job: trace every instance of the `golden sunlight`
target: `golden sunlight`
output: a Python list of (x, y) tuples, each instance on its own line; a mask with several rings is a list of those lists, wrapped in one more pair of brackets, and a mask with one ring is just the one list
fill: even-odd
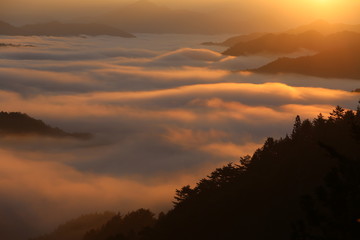
[[(310, 238), (323, 239), (331, 235), (343, 239), (359, 239), (360, 209), (360, 177), (360, 104), (360, 0), (251, 0), (31, 0), (0, 0), (0, 239), (23, 240), (103, 240), (116, 239), (129, 240), (186, 239), (190, 240), (271, 239), (282, 240)], [(315, 223), (309, 215), (322, 218)], [(317, 197), (319, 188), (326, 199)], [(341, 203), (332, 207), (334, 201)]]

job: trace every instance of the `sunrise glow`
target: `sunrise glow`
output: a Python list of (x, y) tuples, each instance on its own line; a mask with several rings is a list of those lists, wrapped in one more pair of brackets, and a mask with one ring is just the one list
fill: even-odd
[(341, 239), (358, 239), (359, 229), (353, 222), (359, 222), (360, 130), (360, 0), (251, 0), (10, 0), (0, 1), (0, 240), (234, 240), (272, 240), (325, 239), (334, 235)]

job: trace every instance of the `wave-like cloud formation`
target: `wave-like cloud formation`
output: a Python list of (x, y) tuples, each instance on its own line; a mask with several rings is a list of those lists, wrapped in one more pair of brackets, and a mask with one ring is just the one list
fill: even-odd
[[(215, 167), (231, 161), (236, 162), (240, 156), (253, 153), (267, 136), (281, 137), (290, 131), (296, 114), (312, 119), (320, 112), (327, 114), (337, 103), (350, 109), (356, 106), (359, 95), (348, 91), (356, 88), (357, 83), (349, 80), (311, 78), (293, 75), (269, 76), (228, 70), (246, 70), (248, 66), (260, 65), (272, 59), (257, 57), (239, 58), (225, 57), (212, 49), (201, 49), (196, 43), (205, 42), (196, 37), (194, 41), (186, 40), (191, 49), (166, 35), (161, 42), (159, 36), (143, 35), (133, 43), (125, 39), (100, 37), (92, 38), (52, 38), (46, 37), (6, 38), (8, 42), (31, 44), (36, 47), (23, 49), (6, 49), (0, 51), (0, 98), (2, 111), (19, 111), (70, 132), (91, 132), (94, 137), (86, 141), (33, 136), (0, 136), (0, 191), (1, 197), (0, 210), (3, 214), (0, 219), (0, 238), (17, 239), (42, 233), (69, 218), (92, 211), (115, 210), (127, 211), (141, 207), (148, 207), (157, 211), (169, 209), (175, 189), (194, 182)], [(13, 227), (25, 229), (21, 233)]]

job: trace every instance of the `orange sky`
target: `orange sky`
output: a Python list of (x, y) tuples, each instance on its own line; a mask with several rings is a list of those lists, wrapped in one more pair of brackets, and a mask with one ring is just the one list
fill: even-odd
[[(189, 9), (199, 11), (214, 12), (218, 15), (227, 16), (234, 18), (238, 16), (253, 21), (262, 21), (261, 16), (273, 18), (285, 26), (286, 22), (290, 26), (307, 23), (317, 19), (323, 19), (332, 22), (359, 23), (360, 1), (354, 0), (303, 0), (299, 1), (277, 0), (254, 0), (250, 1), (238, 0), (184, 0), (180, 1), (172, 0), (151, 0), (152, 2), (173, 8)], [(134, 0), (54, 0), (50, 1), (46, 0), (1, 0), (0, 13), (3, 19), (10, 19), (14, 21), (21, 22), (21, 18), (25, 21), (31, 21), (72, 19), (80, 15), (96, 15), (113, 9), (115, 5), (121, 6), (136, 1)]]
[[(89, 140), (51, 138), (35, 136), (9, 136), (0, 138), (0, 213), (0, 239), (28, 239), (13, 236), (24, 234), (40, 235), (52, 230), (57, 225), (85, 213), (108, 210), (125, 212), (142, 207), (157, 211), (169, 209), (176, 188), (189, 184), (193, 184), (217, 167), (229, 162), (237, 162), (240, 156), (253, 153), (268, 136), (278, 137), (290, 132), (296, 115), (312, 119), (320, 112), (326, 115), (337, 104), (347, 108), (355, 109), (360, 95), (351, 91), (359, 87), (358, 81), (343, 79), (324, 79), (299, 75), (266, 75), (232, 72), (236, 70), (254, 69), (277, 58), (279, 56), (252, 56), (230, 57), (221, 55), (222, 48), (200, 45), (201, 42), (210, 41), (219, 42), (225, 40), (224, 36), (214, 35), (192, 35), (188, 36), (139, 34), (137, 38), (119, 38), (105, 36), (89, 37), (1, 36), (0, 42), (35, 46), (31, 47), (5, 47), (0, 50), (0, 98), (2, 111), (26, 113), (49, 124), (69, 132), (84, 132), (94, 134)], [(195, 1), (156, 0), (175, 8), (188, 8), (197, 10), (218, 11), (224, 15), (232, 10), (233, 16), (246, 17), (262, 24), (269, 24), (265, 20), (272, 16), (280, 23), (288, 24), (292, 27), (326, 16), (331, 16), (330, 21), (356, 22), (359, 2), (346, 0), (303, 0), (299, 3), (290, 3), (283, 0), (254, 0), (241, 11), (248, 14), (240, 15), (239, 10), (230, 6), (236, 2), (222, 0), (220, 7), (213, 7), (221, 0)], [(77, 0), (0, 0), (0, 18), (12, 15), (15, 19), (36, 21), (51, 16), (57, 17), (65, 13), (64, 18), (72, 19), (82, 3), (87, 3), (81, 9), (83, 15), (94, 11), (96, 3), (108, 8), (116, 0)], [(1, 230), (8, 230), (12, 237), (1, 237)], [(245, 4), (239, 0), (236, 5)]]

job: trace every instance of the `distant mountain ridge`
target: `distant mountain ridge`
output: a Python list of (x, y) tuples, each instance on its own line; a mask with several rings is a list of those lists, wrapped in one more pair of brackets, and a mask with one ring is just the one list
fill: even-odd
[(349, 31), (356, 32), (360, 32), (360, 24), (354, 24), (334, 23), (330, 23), (324, 20), (317, 20), (306, 25), (302, 25), (298, 27), (286, 31), (286, 33), (295, 34), (297, 34), (312, 30), (316, 31), (324, 35), (328, 35), (337, 33), (338, 32)]
[[(315, 31), (325, 36), (345, 31), (360, 32), (360, 24), (354, 25), (350, 24), (334, 23), (330, 23), (326, 21), (322, 20), (318, 20), (308, 24), (299, 26), (300, 27), (293, 28), (283, 32), (277, 33), (273, 33), (278, 35), (283, 34), (291, 34), (295, 35), (304, 33), (310, 31)], [(237, 44), (246, 42), (251, 41), (269, 34), (271, 33), (251, 33), (249, 34), (239, 35), (226, 39), (225, 41), (216, 43), (212, 42), (206, 42), (202, 45), (216, 45), (228, 47), (232, 47)]]
[(61, 23), (56, 21), (52, 22), (36, 24), (31, 24), (19, 27), (13, 26), (5, 22), (0, 21), (0, 35), (9, 35), (30, 36), (34, 35), (39, 36), (70, 36), (87, 35), (91, 36), (104, 35), (115, 36), (127, 38), (134, 38), (135, 36), (127, 32), (121, 30), (115, 27), (104, 25), (106, 24), (90, 23)]
[(263, 73), (271, 73), (275, 74), (282, 73), (291, 73), (328, 78), (339, 78), (360, 79), (360, 49), (354, 49), (345, 48), (341, 49), (332, 50), (321, 52), (313, 56), (307, 56), (295, 58), (280, 58), (266, 65), (254, 70), (254, 72)]
[(33, 238), (30, 240), (81, 240), (85, 234), (92, 229), (96, 229), (99, 228), (108, 221), (116, 215), (112, 212), (105, 212), (103, 213), (86, 214), (71, 220), (63, 224), (58, 227), (52, 232), (39, 237)]
[(0, 47), (35, 47), (32, 45), (27, 44), (25, 45), (19, 44), (5, 43), (0, 43)]
[(26, 114), (18, 112), (6, 112), (0, 111), (0, 136), (17, 135), (17, 136), (22, 135), (35, 135), (52, 137), (57, 138), (63, 138), (67, 137), (81, 139), (87, 139), (91, 138), (91, 134), (85, 133), (69, 133), (64, 131), (59, 128), (49, 126), (42, 121), (31, 117)]
[(11, 35), (15, 33), (16, 33), (17, 30), (18, 32), (18, 28), (17, 28), (13, 26), (8, 23), (1, 21), (0, 22), (0, 34), (5, 35)]
[(326, 38), (321, 34), (315, 31), (309, 31), (299, 34), (290, 34), (286, 33), (276, 34), (267, 34), (255, 39), (245, 42), (240, 42), (231, 47), (222, 53), (224, 54), (233, 56), (248, 55), (270, 53), (268, 54), (290, 53), (298, 51), (302, 49), (317, 50), (321, 48)]
[(284, 55), (299, 52), (303, 50), (309, 50), (314, 52), (312, 56), (304, 56), (295, 58), (283, 57), (276, 60), (256, 69), (247, 70), (260, 73), (291, 73), (328, 78), (337, 78), (360, 79), (360, 25), (335, 24), (331, 24), (324, 21), (317, 21), (310, 24), (295, 28), (285, 32), (277, 34), (272, 33), (260, 35), (254, 34), (244, 35), (231, 38), (219, 45), (232, 44), (236, 41), (240, 41), (223, 52), (224, 55), (238, 56), (257, 55)]
[(328, 36), (321, 46), (318, 53), (312, 56), (306, 56), (295, 58), (280, 58), (266, 65), (254, 70), (254, 72), (265, 73), (291, 73), (330, 78), (341, 78), (360, 79), (360, 33), (348, 32), (342, 32)]
[(204, 45), (208, 45), (213, 46), (211, 45), (220, 46), (231, 47), (236, 44), (240, 42), (245, 42), (253, 40), (263, 36), (267, 34), (268, 33), (252, 33), (248, 34), (240, 35), (229, 38), (222, 42), (217, 43), (215, 42), (205, 42), (201, 44)]

